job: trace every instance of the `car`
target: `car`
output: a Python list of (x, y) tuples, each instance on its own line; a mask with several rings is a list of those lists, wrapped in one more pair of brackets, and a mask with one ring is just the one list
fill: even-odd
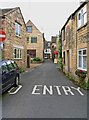
[(4, 60), (0, 61), (0, 85), (1, 83), (0, 87), (2, 88), (1, 92), (3, 93), (7, 90), (13, 86), (15, 86), (15, 87), (19, 85), (21, 78), (21, 76), (19, 68), (15, 61), (11, 60)]

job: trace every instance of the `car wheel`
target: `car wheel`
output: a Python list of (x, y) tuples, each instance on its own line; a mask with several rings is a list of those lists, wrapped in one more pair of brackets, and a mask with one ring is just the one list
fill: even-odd
[(18, 75), (15, 79), (15, 86), (18, 86), (19, 84), (19, 79)]

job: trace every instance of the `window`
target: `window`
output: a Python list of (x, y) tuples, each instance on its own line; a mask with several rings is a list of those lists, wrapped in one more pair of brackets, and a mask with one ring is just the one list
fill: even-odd
[(65, 52), (63, 52), (63, 62), (65, 65)]
[(32, 33), (32, 26), (27, 26), (27, 32)]
[(31, 58), (36, 58), (36, 50), (34, 49), (35, 50), (30, 50), (30, 54)]
[(27, 37), (27, 43), (29, 43), (29, 37)]
[(87, 70), (87, 49), (81, 49), (79, 50), (78, 51), (78, 69)]
[(65, 27), (62, 31), (62, 41), (66, 40), (65, 39)]
[(37, 37), (31, 37), (31, 43), (37, 43)]
[(87, 22), (87, 9), (86, 4), (78, 13), (78, 28), (86, 24)]
[(2, 66), (2, 74), (3, 74), (8, 72), (8, 69), (6, 63), (3, 63)]
[(22, 49), (16, 48), (14, 50), (14, 59), (22, 59)]
[(16, 30), (15, 28), (16, 32), (16, 35), (19, 36), (21, 35), (21, 26), (17, 21), (15, 24)]
[(79, 13), (78, 16), (78, 20), (82, 19), (81, 18), (81, 13)]

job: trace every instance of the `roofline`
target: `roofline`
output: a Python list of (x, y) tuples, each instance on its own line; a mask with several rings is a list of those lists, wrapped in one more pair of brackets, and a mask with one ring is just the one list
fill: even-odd
[[(11, 13), (12, 12), (13, 12), (20, 7), (17, 7), (13, 8), (4, 8), (7, 9), (13, 9), (9, 11), (5, 13), (4, 12), (4, 16), (5, 16)], [(3, 10), (3, 9), (2, 8), (2, 10)]]
[(28, 25), (27, 24), (30, 20), (31, 22), (41, 34), (43, 34), (37, 27), (33, 22), (29, 19), (27, 23), (26, 24), (26, 28)]
[[(26, 27), (26, 24), (23, 16), (21, 11), (20, 7), (14, 7), (16, 8), (11, 8), (13, 9), (9, 11), (0, 17), (4, 18), (2, 17), (6, 18), (4, 17), (11, 13), (18, 9), (20, 10), (21, 16), (22, 16), (25, 27)], [(9, 8), (8, 7), (8, 9), (9, 9)]]
[(61, 31), (63, 30), (70, 19), (73, 18), (73, 17), (84, 5), (88, 3), (89, 2), (83, 2), (75, 11), (71, 14), (62, 28)]

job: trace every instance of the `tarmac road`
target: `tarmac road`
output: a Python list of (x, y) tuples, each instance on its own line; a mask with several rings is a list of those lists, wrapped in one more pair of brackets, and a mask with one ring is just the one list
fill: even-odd
[(22, 76), (22, 80), (21, 85), (22, 83), (22, 88), (16, 94), (12, 95), (10, 95), (7, 91), (2, 97), (2, 114), (3, 118), (87, 118), (87, 91), (84, 90), (79, 88), (76, 86), (71, 82), (68, 79), (64, 74), (56, 69), (56, 65), (51, 61), (47, 61), (41, 65), (33, 70), (30, 71), (23, 74)]

